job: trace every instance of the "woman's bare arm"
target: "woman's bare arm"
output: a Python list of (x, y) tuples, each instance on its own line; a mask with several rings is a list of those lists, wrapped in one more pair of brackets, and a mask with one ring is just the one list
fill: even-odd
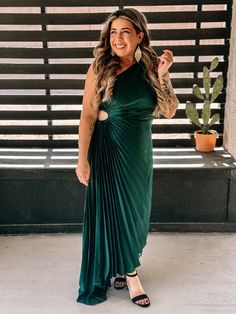
[(92, 65), (90, 65), (90, 66), (87, 73), (85, 84), (83, 99), (82, 104), (82, 108), (80, 120), (79, 131), (79, 142), (78, 140), (79, 148), (79, 161), (83, 161), (87, 160), (87, 156), (91, 138), (93, 133), (95, 123), (97, 119), (98, 113), (98, 109), (94, 109), (91, 104), (93, 99), (95, 95), (95, 79), (96, 77), (93, 71)]
[(162, 77), (159, 77), (159, 79), (164, 98), (168, 108), (169, 108), (171, 112), (169, 113), (164, 113), (161, 112), (162, 115), (169, 119), (173, 117), (175, 115), (177, 108), (179, 104), (179, 101), (174, 92), (174, 91), (169, 74), (168, 70)]
[(90, 166), (88, 160), (88, 152), (92, 135), (94, 130), (94, 126), (98, 116), (99, 109), (93, 109), (92, 102), (95, 95), (95, 82), (96, 76), (93, 70), (93, 65), (90, 65), (86, 77), (84, 92), (82, 104), (82, 109), (80, 118), (80, 122), (78, 132), (78, 144), (79, 148), (78, 163), (76, 169), (76, 174), (80, 182), (86, 185), (88, 185), (89, 180), (90, 176)]
[[(158, 100), (160, 105), (160, 109), (161, 109), (160, 113), (167, 118), (171, 118), (175, 115), (179, 102), (174, 92), (168, 71), (171, 66), (173, 63), (173, 53), (172, 51), (168, 49), (164, 49), (163, 52), (164, 52), (159, 58), (158, 67), (157, 71), (161, 89), (162, 91), (162, 96), (161, 94)], [(164, 112), (164, 108), (169, 108)]]

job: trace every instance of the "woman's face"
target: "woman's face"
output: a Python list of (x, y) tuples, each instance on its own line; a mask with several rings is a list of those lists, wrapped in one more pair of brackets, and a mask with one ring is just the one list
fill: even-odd
[(113, 21), (111, 25), (110, 36), (110, 44), (112, 49), (118, 57), (132, 61), (134, 60), (134, 53), (138, 44), (142, 41), (144, 34), (143, 32), (137, 34), (132, 23), (126, 19), (122, 18), (118, 18)]

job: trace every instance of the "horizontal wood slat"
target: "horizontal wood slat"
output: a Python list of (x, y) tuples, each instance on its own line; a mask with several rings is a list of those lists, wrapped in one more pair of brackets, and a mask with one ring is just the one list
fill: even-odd
[[(86, 74), (90, 64), (0, 64), (0, 74)], [(192, 62), (178, 62), (173, 64), (170, 71), (178, 73), (185, 72), (202, 72), (203, 66), (209, 66), (209, 62), (200, 62), (196, 63)], [(228, 64), (225, 62), (220, 62), (217, 70), (219, 71), (226, 72)]]
[(84, 87), (84, 80), (75, 80), (65, 79), (51, 80), (53, 79), (47, 80), (35, 80), (37, 79), (22, 80), (18, 79), (20, 80), (0, 80), (0, 89), (83, 89)]
[(74, 110), (70, 110), (56, 111), (57, 110), (51, 111), (33, 111), (25, 110), (23, 111), (12, 111), (14, 112), (8, 111), (0, 111), (1, 120), (50, 120), (63, 119), (61, 120), (68, 119), (79, 119), (80, 117), (81, 112), (79, 109), (78, 111)]
[(46, 95), (45, 96), (39, 95), (4, 95), (0, 96), (0, 104), (4, 104), (8, 105), (9, 104), (17, 104), (21, 105), (26, 104), (64, 104), (81, 104), (82, 100), (82, 96), (68, 95), (59, 96), (51, 95), (50, 96)]
[[(157, 125), (152, 125), (152, 129), (153, 133), (157, 134), (162, 133), (168, 134), (169, 133), (193, 133), (194, 131), (199, 129), (200, 128), (196, 126), (191, 124), (186, 124), (177, 125), (179, 124), (174, 125), (170, 124), (168, 125), (164, 124), (164, 125), (159, 124)], [(222, 133), (223, 131), (223, 127), (221, 124), (218, 124), (214, 125), (214, 128), (217, 132)]]
[[(46, 96), (36, 95), (35, 96), (29, 95), (23, 95), (25, 96), (19, 95), (15, 96), (9, 95), (5, 95), (1, 96), (0, 94), (0, 104), (7, 104), (5, 105), (18, 104), (20, 105), (25, 104), (54, 104), (58, 105), (71, 104), (81, 104), (82, 100), (82, 96), (65, 95), (61, 96), (57, 96), (53, 95), (49, 96), (45, 95)], [(177, 94), (178, 98), (181, 103), (185, 103), (188, 100), (194, 102), (199, 102), (197, 98), (194, 95), (190, 94)], [(218, 96), (217, 101), (221, 103), (225, 102), (226, 95), (227, 94), (223, 93)]]
[[(9, 41), (39, 42), (56, 41), (60, 42), (75, 41), (98, 41), (100, 31), (96, 30), (81, 30), (71, 31), (66, 31), (0, 31), (0, 41), (4, 41), (11, 42)], [(150, 30), (150, 32), (152, 39), (158, 38), (158, 40), (180, 40), (203, 39), (212, 39), (229, 38), (230, 30), (226, 28), (212, 28), (210, 29), (185, 29), (184, 32), (179, 30), (171, 29), (173, 30)]]
[[(15, 127), (9, 126), (0, 126), (0, 133), (3, 134), (77, 134), (78, 132), (78, 127), (76, 126), (65, 125), (61, 126), (48, 126), (45, 125), (41, 126), (13, 126)], [(156, 133), (192, 133), (199, 128), (193, 125), (189, 124), (174, 125), (168, 124), (170, 125), (163, 124), (165, 125), (152, 125), (153, 132)], [(224, 127), (220, 124), (218, 124), (214, 126), (214, 129), (218, 131), (218, 132), (222, 132)]]
[[(39, 7), (50, 6), (58, 7), (79, 6), (84, 7), (90, 6), (94, 7), (109, 6), (143, 6), (144, 4), (143, 0), (101, 0), (97, 2), (90, 0), (45, 0), (21, 0), (23, 1), (15, 0), (0, 0), (0, 6), (4, 7), (36, 7), (41, 6)], [(194, 5), (209, 4), (232, 4), (232, 0), (166, 0), (145, 0), (145, 6), (159, 5), (165, 5), (163, 6), (172, 5), (191, 5), (196, 4)]]
[[(166, 139), (153, 139), (153, 146), (154, 148), (161, 147), (173, 147), (177, 148), (186, 147), (195, 147), (195, 140), (193, 135), (192, 134), (190, 139), (184, 139), (178, 138), (180, 139), (171, 138), (171, 136), (168, 140)], [(216, 141), (216, 146), (222, 146), (223, 142), (223, 136), (219, 135), (219, 139), (218, 137)], [(1, 140), (0, 142), (1, 144)]]
[[(84, 80), (77, 79), (71, 80), (73, 79), (54, 79), (46, 80), (28, 79), (22, 80), (0, 80), (0, 89), (84, 89)], [(172, 83), (175, 88), (192, 88), (194, 84), (202, 85), (202, 78), (173, 78)], [(224, 77), (224, 82), (226, 82), (227, 77)], [(214, 83), (215, 79), (212, 79), (212, 83)]]
[[(27, 110), (23, 110), (25, 111), (0, 111), (0, 114), (1, 120), (54, 120), (61, 119), (59, 120), (74, 119), (79, 119), (80, 117), (81, 111), (71, 110), (55, 111), (57, 110), (40, 111), (32, 110), (34, 111)], [(183, 118), (181, 119), (187, 118), (184, 110), (179, 109), (176, 114), (174, 118), (178, 119)], [(220, 113), (221, 117), (221, 119), (224, 115), (224, 110), (223, 108), (221, 109), (212, 109), (211, 111), (212, 115), (216, 113)], [(200, 115), (201, 111), (199, 108), (198, 112)]]
[[(0, 147), (24, 147), (29, 148), (27, 147), (48, 148), (77, 148), (78, 146), (78, 141), (76, 140), (68, 140), (70, 139), (62, 140), (32, 140), (28, 139), (30, 140), (0, 140)], [(192, 135), (190, 139), (181, 139), (181, 138), (176, 140), (175, 138), (163, 139), (153, 139), (153, 147), (194, 147), (195, 145), (195, 141), (193, 135)], [(219, 138), (217, 138), (216, 145), (218, 146), (222, 146), (223, 140), (222, 135), (219, 135)]]
[(20, 58), (29, 59), (33, 58), (33, 59), (37, 58), (41, 59), (56, 58), (92, 58), (93, 56), (93, 48), (1, 48), (0, 51), (0, 58)]
[[(25, 25), (26, 23), (29, 25), (67, 25), (100, 24), (104, 22), (110, 13), (81, 13), (71, 14), (67, 13), (63, 14), (52, 14), (0, 14), (0, 24), (14, 24)], [(203, 11), (199, 12), (193, 11), (187, 11), (185, 12), (149, 12), (145, 13), (148, 23), (168, 23), (200, 22), (214, 22), (225, 21), (229, 22), (231, 18), (231, 15), (229, 11)]]
[[(54, 59), (61, 58), (65, 59), (68, 58), (93, 58), (93, 48), (0, 48), (0, 58), (22, 58), (33, 59), (37, 58), (41, 59), (56, 58)], [(155, 51), (161, 55), (163, 47), (164, 47), (173, 51), (175, 56), (193, 56), (216, 55), (228, 55), (229, 51), (229, 45), (207, 45), (197, 46), (193, 45), (177, 46), (168, 45), (168, 41), (166, 45), (157, 47), (153, 47)]]

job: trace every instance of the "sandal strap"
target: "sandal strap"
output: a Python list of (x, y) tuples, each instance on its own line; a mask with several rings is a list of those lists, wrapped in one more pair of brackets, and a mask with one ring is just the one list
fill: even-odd
[(126, 273), (127, 276), (130, 277), (134, 277), (138, 275), (137, 270), (135, 274), (130, 274)]
[(126, 282), (126, 278), (124, 277), (119, 277), (115, 278), (115, 281), (113, 282)]
[(137, 296), (133, 298), (132, 299), (133, 303), (134, 302), (145, 299), (146, 298), (149, 300), (148, 296), (146, 294), (142, 294)]

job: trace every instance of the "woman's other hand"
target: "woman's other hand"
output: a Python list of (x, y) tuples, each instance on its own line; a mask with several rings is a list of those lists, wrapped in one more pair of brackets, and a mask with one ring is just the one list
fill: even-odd
[(163, 51), (164, 53), (159, 57), (160, 61), (158, 67), (158, 76), (161, 77), (166, 74), (166, 73), (173, 63), (173, 54), (171, 50), (165, 49)]
[(80, 182), (85, 185), (88, 186), (90, 175), (90, 166), (88, 161), (79, 161), (76, 168), (76, 174)]

